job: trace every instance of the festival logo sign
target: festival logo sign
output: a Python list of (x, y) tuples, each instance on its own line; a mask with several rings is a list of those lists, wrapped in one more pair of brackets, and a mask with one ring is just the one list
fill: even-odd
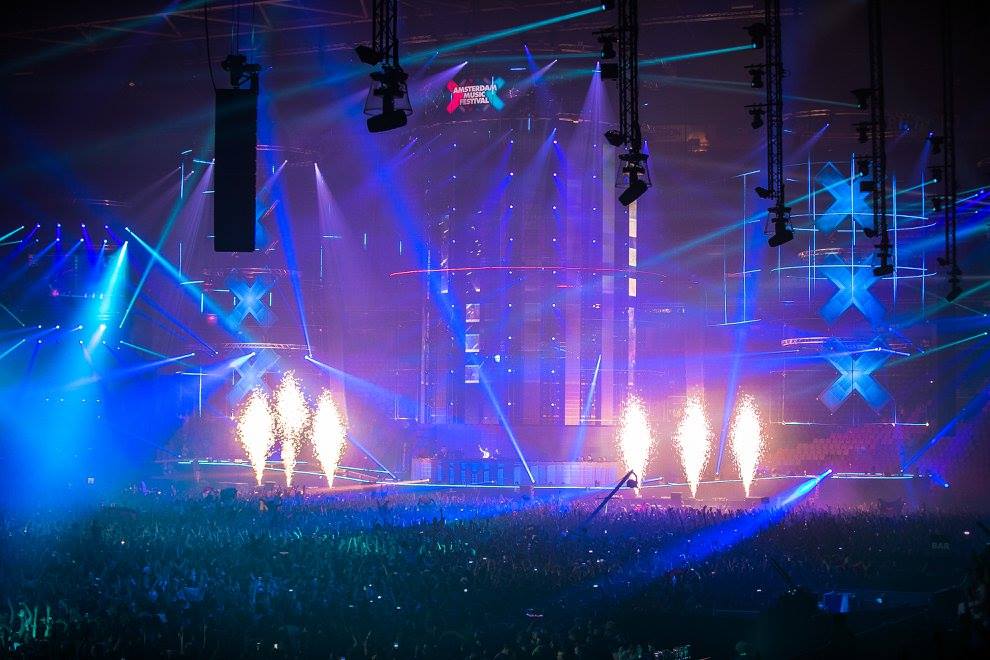
[(500, 77), (493, 77), (489, 79), (465, 79), (458, 83), (452, 80), (445, 85), (450, 93), (450, 99), (446, 107), (447, 114), (452, 114), (456, 111), (466, 111), (479, 108), (484, 109), (490, 107), (500, 112), (505, 106), (505, 102), (499, 97), (499, 93), (505, 85), (505, 80)]

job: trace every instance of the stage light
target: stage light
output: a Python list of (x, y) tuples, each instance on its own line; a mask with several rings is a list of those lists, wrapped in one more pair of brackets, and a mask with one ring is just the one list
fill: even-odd
[(785, 223), (775, 223), (775, 232), (768, 240), (768, 245), (771, 247), (778, 247), (794, 239), (793, 231), (787, 228)]
[(770, 247), (778, 247), (794, 239), (793, 231), (789, 228), (790, 220), (790, 207), (775, 206), (769, 210), (770, 212), (775, 229), (775, 233), (767, 240)]
[(613, 146), (618, 147), (624, 144), (626, 140), (625, 136), (617, 130), (613, 130), (605, 132), (604, 136), (608, 143)]
[(604, 0), (601, 4), (602, 10), (607, 11), (615, 9), (616, 5), (616, 0)]
[(619, 201), (623, 206), (627, 206), (644, 194), (647, 190), (649, 186), (646, 182), (640, 179), (636, 173), (630, 173), (629, 178), (629, 185), (625, 191), (619, 197)]
[(871, 159), (863, 157), (864, 158), (856, 158), (856, 172), (858, 176), (864, 177), (868, 176), (870, 171)]
[(373, 66), (375, 66), (381, 62), (383, 58), (382, 54), (369, 46), (363, 44), (355, 47), (355, 51), (358, 57), (361, 62)]
[(764, 72), (764, 65), (757, 64), (759, 65), (748, 65), (745, 67), (751, 78), (751, 88), (763, 88), (764, 84), (763, 76)]
[(954, 282), (949, 292), (946, 296), (946, 300), (949, 302), (952, 302), (960, 296), (962, 292), (962, 290), (958, 283), (959, 282)]
[(931, 155), (937, 155), (941, 153), (943, 142), (944, 144), (944, 137), (932, 135), (927, 138), (931, 145)]
[(761, 186), (757, 186), (755, 189), (756, 194), (763, 199), (772, 199), (774, 195), (773, 191), (765, 187)]
[(602, 62), (600, 70), (600, 76), (602, 80), (616, 80), (619, 76), (619, 70), (618, 63), (614, 62)]
[(866, 109), (869, 105), (874, 91), (870, 88), (859, 88), (850, 91), (856, 99), (857, 107), (860, 109)]
[(398, 67), (385, 67), (383, 71), (370, 74), (373, 82), (365, 106), (365, 114), (372, 115), (367, 120), (368, 131), (374, 133), (391, 130), (405, 126), (407, 122), (407, 116), (412, 114), (406, 82), (408, 78), (408, 74)]
[(763, 118), (765, 111), (761, 104), (754, 104), (752, 105), (746, 106), (751, 117), (752, 117), (751, 126), (754, 129), (760, 129), (764, 124)]
[(764, 47), (765, 38), (767, 33), (767, 28), (765, 24), (761, 23), (756, 23), (744, 28), (751, 39), (752, 47), (756, 49), (760, 49)]
[(933, 182), (937, 183), (941, 181), (942, 177), (943, 169), (941, 166), (934, 166), (928, 169), (930, 169)]
[(607, 29), (594, 32), (598, 37), (597, 42), (601, 44), (601, 58), (604, 60), (611, 60), (617, 58), (617, 53), (615, 49), (615, 43), (616, 39), (614, 30)]
[(933, 211), (937, 213), (942, 211), (943, 207), (943, 198), (940, 196), (933, 196), (932, 200)]
[(869, 141), (870, 137), (871, 126), (869, 122), (860, 122), (854, 125), (857, 132), (857, 138), (859, 143), (865, 143)]
[(893, 264), (887, 263), (883, 263), (873, 268), (873, 273), (876, 277), (880, 277), (892, 275), (894, 272), (894, 268)]
[(863, 231), (864, 235), (869, 238), (875, 238), (878, 234), (878, 230), (873, 226), (864, 226)]

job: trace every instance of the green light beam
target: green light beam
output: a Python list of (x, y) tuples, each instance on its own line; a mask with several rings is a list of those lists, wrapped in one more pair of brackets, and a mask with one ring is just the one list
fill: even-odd
[(975, 335), (940, 345), (922, 352), (913, 354), (909, 356), (888, 362), (887, 368), (895, 366), (934, 354), (973, 340), (987, 336), (989, 332), (985, 331)]

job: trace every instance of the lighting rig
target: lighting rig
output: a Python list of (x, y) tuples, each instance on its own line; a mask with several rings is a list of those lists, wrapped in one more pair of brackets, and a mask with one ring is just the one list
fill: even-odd
[[(606, 132), (604, 137), (614, 147), (627, 146), (627, 151), (618, 156), (621, 166), (621, 173), (627, 176), (627, 187), (619, 196), (619, 203), (627, 206), (644, 194), (652, 184), (647, 164), (648, 155), (642, 152), (643, 143), (639, 114), (638, 43), (638, 0), (618, 0), (618, 2), (603, 2), (603, 9), (618, 8), (618, 26), (594, 32), (602, 46), (601, 78), (605, 80), (617, 79), (619, 91), (619, 129)], [(618, 59), (611, 63), (609, 59)]]
[(369, 117), (367, 121), (368, 130), (373, 133), (396, 129), (406, 125), (408, 115), (412, 114), (407, 85), (408, 75), (400, 66), (398, 52), (399, 41), (397, 34), (398, 0), (373, 0), (372, 13), (372, 40), (370, 45), (359, 45), (354, 49), (362, 62), (371, 66), (381, 65), (381, 70), (370, 73), (372, 83), (366, 102), (364, 111)]
[(766, 126), (768, 179), (766, 186), (758, 186), (755, 191), (763, 199), (773, 200), (773, 204), (768, 210), (768, 221), (773, 223), (774, 231), (767, 243), (772, 247), (778, 247), (792, 240), (794, 236), (790, 220), (790, 209), (785, 202), (785, 180), (783, 170), (783, 103), (782, 82), (785, 72), (783, 67), (780, 10), (779, 0), (765, 0), (765, 21), (745, 27), (754, 48), (765, 48), (765, 64), (748, 65), (746, 69), (750, 75), (752, 88), (765, 88), (766, 98), (765, 103), (747, 105), (747, 110), (752, 119), (751, 125), (754, 130)]
[(859, 109), (869, 109), (869, 119), (854, 125), (860, 143), (870, 142), (870, 157), (857, 156), (855, 160), (856, 175), (860, 177), (860, 191), (871, 193), (872, 211), (872, 225), (863, 229), (868, 238), (880, 237), (880, 241), (875, 247), (879, 263), (872, 270), (877, 277), (891, 275), (894, 271), (894, 266), (890, 261), (892, 253), (888, 228), (886, 182), (886, 130), (883, 64), (882, 24), (880, 0), (868, 0), (868, 15), (870, 87), (851, 90)]
[(930, 167), (934, 180), (942, 183), (942, 195), (933, 197), (933, 207), (936, 213), (941, 212), (944, 218), (945, 242), (945, 255), (938, 258), (939, 265), (947, 269), (950, 289), (945, 299), (952, 302), (962, 293), (961, 282), (961, 270), (958, 265), (957, 256), (957, 195), (955, 155), (953, 63), (951, 41), (951, 22), (950, 3), (945, 1), (942, 5), (941, 22), (941, 46), (943, 97), (942, 135), (928, 137), (932, 146), (931, 155), (942, 155), (942, 164)]

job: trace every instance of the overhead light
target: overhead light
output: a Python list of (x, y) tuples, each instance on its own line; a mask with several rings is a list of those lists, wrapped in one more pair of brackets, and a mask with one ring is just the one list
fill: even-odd
[(885, 262), (873, 268), (873, 274), (877, 277), (882, 277), (892, 275), (894, 271), (894, 265)]
[(631, 151), (618, 157), (623, 164), (621, 171), (628, 176), (628, 187), (619, 195), (619, 201), (623, 206), (627, 206), (644, 194), (650, 188), (649, 174), (646, 168), (648, 156), (637, 151)]
[(936, 213), (942, 211), (943, 207), (943, 198), (940, 196), (934, 196), (932, 199), (932, 203), (933, 209)]
[(876, 227), (871, 225), (872, 226), (867, 226), (863, 228), (863, 232), (866, 237), (870, 238), (874, 238), (878, 235), (878, 231)]
[(603, 0), (601, 5), (602, 9), (606, 11), (615, 9), (616, 5), (616, 0)]
[(608, 29), (595, 32), (598, 37), (597, 41), (601, 44), (601, 59), (606, 60), (616, 59), (617, 55), (615, 48), (615, 44), (616, 38), (614, 30)]
[(933, 135), (927, 138), (931, 144), (931, 154), (934, 155), (941, 153), (943, 142), (944, 144), (944, 138), (941, 136), (937, 136)]
[(748, 65), (745, 67), (751, 78), (751, 88), (763, 88), (764, 84), (763, 76), (764, 72), (764, 65), (758, 65)]
[(858, 109), (865, 109), (867, 108), (872, 97), (873, 91), (871, 88), (860, 88), (850, 91), (855, 96)]
[(786, 223), (775, 223), (775, 232), (768, 240), (769, 247), (778, 247), (791, 241), (794, 237), (793, 231), (787, 228)]
[(936, 183), (941, 181), (943, 173), (943, 168), (940, 166), (933, 166), (930, 168), (932, 179)]
[(377, 71), (370, 74), (373, 81), (365, 106), (365, 114), (372, 115), (367, 120), (368, 131), (373, 133), (382, 132), (402, 127), (407, 124), (407, 116), (412, 113), (406, 82), (409, 76), (399, 67), (384, 67), (383, 71)]
[(617, 62), (602, 62), (600, 70), (600, 76), (602, 80), (616, 80), (619, 76), (619, 67)]
[(767, 28), (765, 24), (761, 23), (756, 23), (744, 28), (750, 37), (753, 48), (759, 49), (764, 47)]
[(774, 195), (773, 191), (768, 188), (760, 186), (757, 186), (755, 189), (756, 194), (763, 199), (771, 199)]
[(755, 104), (746, 106), (751, 117), (752, 117), (751, 126), (754, 129), (758, 129), (764, 125), (763, 117), (765, 112), (763, 106), (759, 104)]
[(870, 138), (871, 126), (870, 122), (859, 122), (854, 125), (858, 135), (858, 139), (859, 143), (864, 143), (868, 142)]
[(871, 159), (866, 157), (856, 158), (856, 172), (858, 176), (864, 177), (868, 176), (870, 171)]
[(605, 132), (604, 136), (608, 143), (613, 146), (618, 147), (625, 143), (626, 139), (624, 135), (617, 130), (613, 129)]
[(950, 292), (946, 295), (946, 299), (948, 302), (952, 302), (960, 296), (963, 291), (957, 282), (954, 282), (951, 287)]
[(794, 237), (793, 230), (789, 227), (790, 221), (790, 207), (778, 206), (769, 209), (775, 229), (774, 233), (768, 240), (769, 247), (778, 247), (791, 241)]
[(355, 51), (358, 56), (360, 61), (371, 66), (377, 66), (383, 59), (383, 55), (369, 46), (363, 44), (355, 47)]
[(629, 206), (632, 202), (636, 200), (648, 190), (649, 185), (634, 173), (630, 173), (629, 178), (629, 186), (619, 195), (619, 202), (624, 206)]

